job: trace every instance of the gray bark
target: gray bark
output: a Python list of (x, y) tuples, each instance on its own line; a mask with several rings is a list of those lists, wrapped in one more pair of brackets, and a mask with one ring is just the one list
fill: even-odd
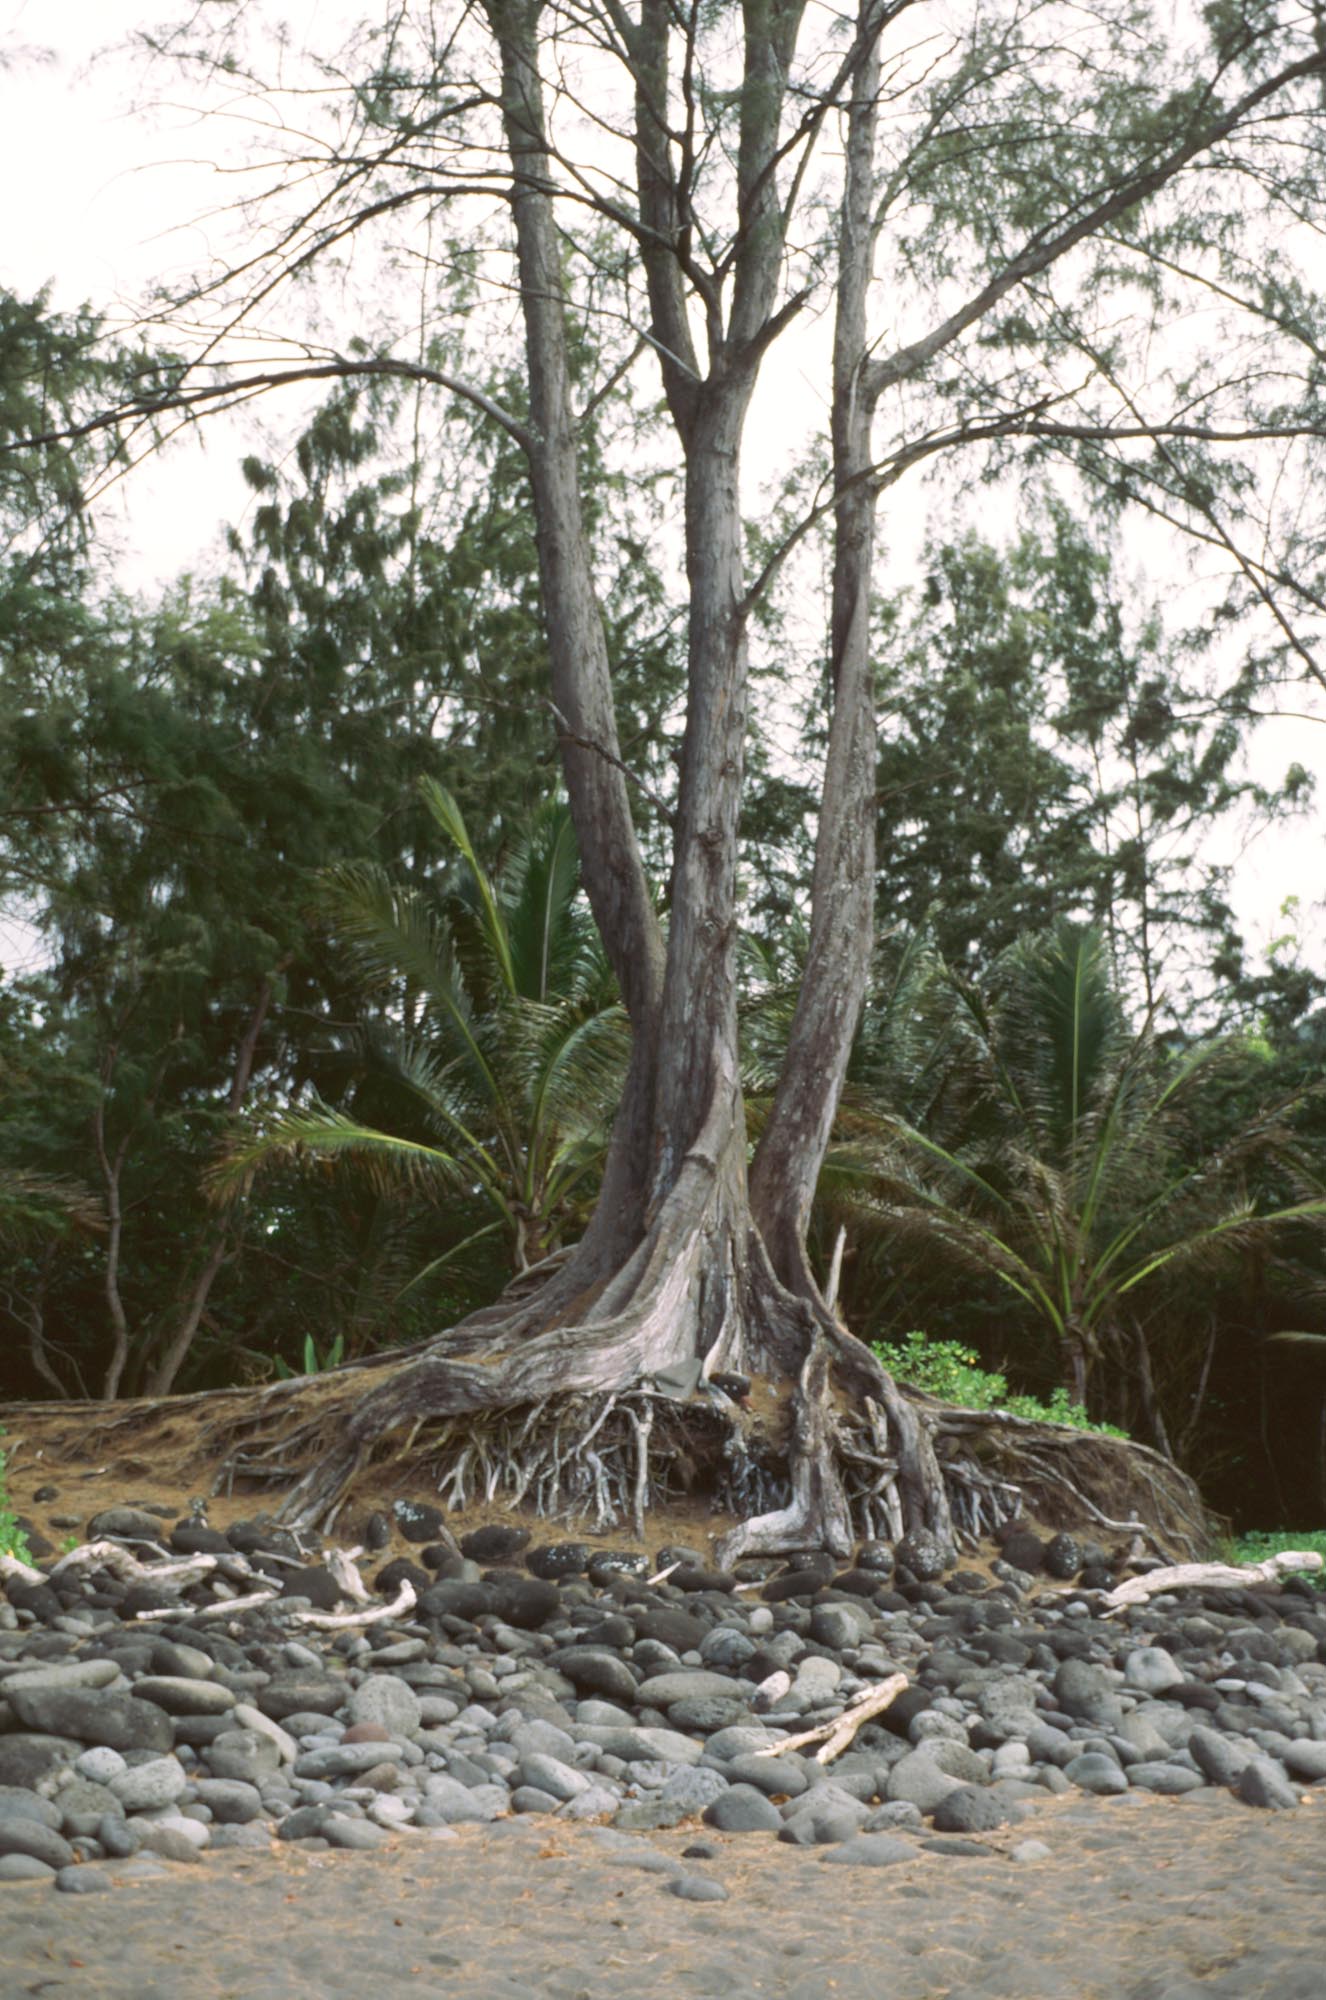
[(816, 843), (808, 956), (782, 1070), (751, 1172), (752, 1208), (782, 1282), (801, 1292), (811, 1282), (804, 1249), (811, 1204), (835, 1117), (870, 974), (875, 893), (875, 724), (870, 632), (876, 497), (869, 475), (874, 401), (864, 381), (868, 351), (867, 300), (875, 242), (875, 156), (880, 66), (878, 34), (868, 0), (861, 28), (864, 50), (848, 116), (845, 187), (841, 210), (831, 412), (835, 493), (830, 695), (832, 708)]

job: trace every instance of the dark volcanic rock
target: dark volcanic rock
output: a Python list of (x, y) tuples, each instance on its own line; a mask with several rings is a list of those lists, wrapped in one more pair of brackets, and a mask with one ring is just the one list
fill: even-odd
[(548, 1663), (580, 1689), (608, 1700), (630, 1705), (636, 1698), (637, 1680), (628, 1663), (609, 1650), (586, 1646), (573, 1646), (556, 1650), (548, 1656)]
[(1044, 1552), (1044, 1566), (1049, 1575), (1057, 1579), (1067, 1581), (1077, 1576), (1084, 1568), (1086, 1559), (1083, 1547), (1072, 1535), (1062, 1532), (1052, 1538)]
[(433, 1583), (419, 1595), (417, 1609), (420, 1616), (431, 1619), (451, 1617), (472, 1621), (494, 1610), (497, 1590), (501, 1587), (478, 1582), (469, 1582), (456, 1579), (447, 1579)]
[(665, 1606), (646, 1608), (632, 1613), (638, 1640), (651, 1639), (669, 1647), (678, 1654), (700, 1649), (709, 1626), (687, 1610)]
[(399, 1498), (393, 1505), (392, 1512), (401, 1533), (406, 1540), (417, 1544), (439, 1539), (454, 1547), (454, 1540), (446, 1529), (444, 1512), (436, 1505)]
[(82, 1744), (107, 1746), (122, 1751), (134, 1749), (169, 1751), (175, 1739), (170, 1717), (160, 1707), (129, 1694), (98, 1689), (66, 1688), (11, 1688), (5, 1696), (19, 1722), (28, 1730), (78, 1739)]
[(170, 1546), (176, 1553), (183, 1554), (209, 1553), (231, 1555), (235, 1552), (227, 1536), (219, 1530), (188, 1520), (177, 1523), (170, 1533)]
[(482, 1563), (501, 1563), (509, 1561), (528, 1547), (532, 1532), (526, 1527), (492, 1524), (477, 1529), (461, 1537), (459, 1544), (461, 1555)]
[(931, 1707), (932, 1695), (928, 1689), (912, 1685), (902, 1689), (883, 1713), (880, 1719), (886, 1729), (897, 1736), (909, 1741), (910, 1724), (915, 1717)]
[(307, 1599), (316, 1610), (334, 1611), (340, 1603), (342, 1595), (340, 1586), (326, 1566), (318, 1565), (288, 1571), (280, 1593), (283, 1598), (297, 1597)]
[(570, 1576), (583, 1574), (587, 1569), (591, 1556), (590, 1548), (582, 1542), (568, 1541), (541, 1546), (529, 1552), (526, 1558), (526, 1567), (535, 1578), (555, 1581)]
[(166, 1533), (162, 1520), (145, 1510), (131, 1506), (114, 1506), (96, 1512), (88, 1521), (86, 1532), (89, 1541), (105, 1538), (140, 1541), (147, 1540), (164, 1544)]
[(72, 1763), (84, 1746), (78, 1739), (33, 1732), (13, 1732), (0, 1735), (0, 1786), (31, 1788), (47, 1775)]
[(672, 1586), (688, 1594), (708, 1591), (723, 1594), (733, 1593), (737, 1586), (737, 1578), (729, 1572), (686, 1566), (682, 1566), (672, 1573), (668, 1580)]
[(896, 1545), (894, 1551), (896, 1564), (905, 1566), (919, 1582), (937, 1581), (952, 1564), (952, 1555), (947, 1545), (929, 1529), (919, 1528), (908, 1532)]
[(490, 1586), (493, 1594), (493, 1611), (503, 1621), (519, 1630), (536, 1631), (559, 1611), (560, 1597), (555, 1585), (547, 1580), (513, 1575), (495, 1580)]
[(64, 1605), (53, 1587), (45, 1583), (34, 1584), (18, 1578), (11, 1578), (4, 1584), (5, 1596), (15, 1611), (26, 1611), (42, 1623), (49, 1623), (63, 1614)]
[(1002, 1545), (1002, 1558), (1009, 1565), (1030, 1575), (1035, 1575), (1045, 1567), (1046, 1545), (1037, 1534), (1027, 1529), (1018, 1529), (1005, 1538)]
[(1007, 1811), (989, 1791), (973, 1786), (963, 1786), (940, 1799), (932, 1814), (932, 1821), (937, 1831), (956, 1834), (989, 1831), (1005, 1824), (1008, 1816)]
[(403, 1581), (409, 1581), (417, 1593), (430, 1589), (434, 1580), (430, 1573), (408, 1558), (399, 1557), (383, 1566), (373, 1579), (374, 1589), (383, 1597), (394, 1598)]
[(275, 1676), (258, 1692), (256, 1706), (273, 1721), (283, 1722), (286, 1717), (302, 1713), (335, 1714), (348, 1697), (349, 1689), (344, 1679), (330, 1677), (315, 1670), (307, 1670)]
[(602, 1551), (592, 1556), (588, 1568), (590, 1581), (599, 1586), (607, 1585), (620, 1578), (642, 1579), (651, 1574), (651, 1564), (647, 1556), (627, 1551)]

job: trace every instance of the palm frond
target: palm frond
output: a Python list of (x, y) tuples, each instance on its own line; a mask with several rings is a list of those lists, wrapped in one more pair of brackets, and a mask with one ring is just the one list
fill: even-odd
[(284, 1112), (260, 1128), (239, 1133), (207, 1175), (207, 1184), (219, 1201), (233, 1200), (256, 1174), (281, 1165), (306, 1166), (314, 1162), (348, 1158), (369, 1166), (374, 1185), (382, 1189), (432, 1187), (463, 1190), (473, 1184), (474, 1159), (468, 1156), (377, 1130), (315, 1100), (307, 1109)]
[(515, 993), (540, 1004), (571, 990), (579, 973), (584, 926), (576, 921), (576, 903), (579, 880), (579, 855), (569, 808), (558, 802), (543, 807), (526, 839), (517, 847), (504, 873), (503, 887)]
[(20, 1250), (34, 1243), (66, 1237), (72, 1233), (95, 1233), (106, 1229), (105, 1212), (101, 1202), (85, 1185), (67, 1177), (16, 1168), (0, 1168), (0, 1243)]
[(426, 778), (420, 781), (420, 793), (429, 811), (467, 864), (477, 896), (483, 931), (492, 962), (499, 970), (507, 992), (513, 994), (518, 991), (506, 921), (493, 884), (477, 858), (460, 807), (452, 794), (434, 780)]

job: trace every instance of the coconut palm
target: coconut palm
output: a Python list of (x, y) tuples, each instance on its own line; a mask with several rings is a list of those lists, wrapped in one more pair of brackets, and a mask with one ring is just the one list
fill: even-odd
[(962, 1268), (988, 1273), (1019, 1298), (1054, 1342), (1072, 1399), (1085, 1404), (1093, 1371), (1107, 1353), (1127, 1361), (1159, 1439), (1164, 1431), (1152, 1397), (1145, 1308), (1158, 1286), (1299, 1225), (1326, 1227), (1326, 1191), (1292, 1132), (1291, 1115), (1307, 1092), (1244, 1119), (1217, 1141), (1209, 1136), (1217, 1088), (1254, 1058), (1239, 1042), (1203, 1042), (1173, 1053), (1156, 1036), (1151, 1018), (1133, 1030), (1111, 976), (1104, 940), (1093, 930), (1064, 923), (1003, 953), (986, 996), (934, 965), (922, 1000), (930, 1031), (919, 1052), (904, 1035), (889, 1053), (912, 1115), (854, 1102), (855, 1129), (836, 1155), (836, 1201), (892, 1245), (918, 1244)]
[(481, 1244), (501, 1243), (510, 1272), (522, 1273), (558, 1251), (579, 1228), (595, 1186), (628, 1055), (628, 1029), (595, 929), (578, 891), (578, 859), (569, 812), (557, 803), (542, 808), (498, 875), (481, 865), (456, 800), (429, 780), (421, 793), (457, 857), (453, 876), (441, 895), (402, 886), (369, 865), (340, 868), (328, 878), (325, 895), (332, 929), (348, 950), (364, 994), (382, 1002), (382, 1013), (356, 1033), (348, 1064), (353, 1077), (337, 1105), (316, 1096), (264, 1118), (233, 1143), (215, 1178), (223, 1195), (233, 1195), (253, 1173), (281, 1162), (343, 1162), (368, 1172), (379, 1188), (425, 1198), (445, 1218), (446, 1247), (409, 1281), (414, 1288)]

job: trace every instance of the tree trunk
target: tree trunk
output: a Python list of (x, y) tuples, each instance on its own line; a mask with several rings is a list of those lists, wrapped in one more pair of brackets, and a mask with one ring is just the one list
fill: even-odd
[[(155, 1367), (149, 1373), (145, 1392), (152, 1396), (169, 1395), (199, 1329), (213, 1284), (227, 1257), (229, 1229), (225, 1221), (218, 1224), (201, 1266), (178, 1315), (176, 1325)], [(258, 1042), (269, 1011), (273, 993), (272, 979), (265, 976), (260, 984), (258, 996), (238, 1049), (226, 1108), (232, 1118), (236, 1117), (243, 1105), (252, 1076)]]
[(106, 1084), (103, 1080), (103, 1094), (93, 1115), (94, 1144), (102, 1176), (107, 1220), (106, 1252), (103, 1273), (103, 1288), (113, 1335), (112, 1353), (102, 1385), (102, 1396), (108, 1401), (116, 1398), (129, 1354), (129, 1327), (119, 1283), (119, 1273), (123, 1231), (123, 1212), (121, 1196), (121, 1178), (130, 1136), (125, 1136), (112, 1159), (106, 1143), (104, 1108)]
[(835, 495), (830, 679), (831, 719), (816, 840), (809, 949), (784, 1063), (751, 1173), (752, 1208), (781, 1281), (804, 1295), (811, 1282), (804, 1249), (813, 1195), (835, 1118), (869, 977), (874, 921), (876, 740), (870, 641), (876, 496), (870, 477), (873, 402), (864, 389), (863, 372), (868, 351), (867, 300), (875, 242), (875, 154), (880, 63), (877, 30), (862, 22), (865, 45), (849, 111), (845, 185), (841, 212), (831, 414)]

